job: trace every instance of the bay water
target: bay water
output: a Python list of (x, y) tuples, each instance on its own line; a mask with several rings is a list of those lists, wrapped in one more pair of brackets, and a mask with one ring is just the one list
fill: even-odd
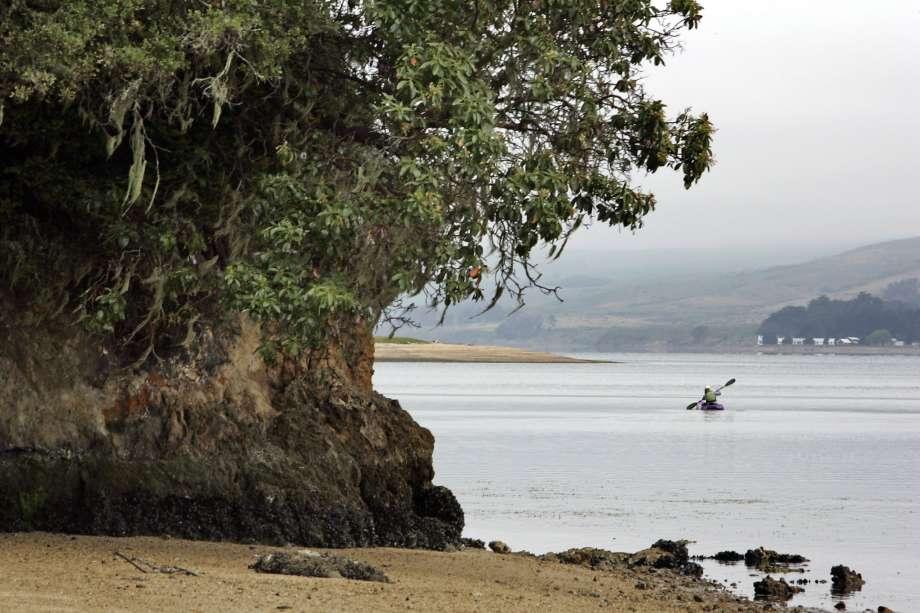
[[(920, 611), (920, 356), (647, 354), (579, 355), (614, 362), (594, 364), (499, 364), (377, 363), (374, 387), (400, 401), (419, 423), (434, 432), (436, 482), (452, 489), (466, 512), (466, 536), (506, 541), (513, 549), (538, 553), (587, 546), (623, 551), (640, 550), (660, 538), (691, 540), (691, 554), (712, 554), (729, 548), (742, 552), (758, 546), (804, 555), (811, 560), (804, 574), (788, 574), (786, 580), (809, 579), (810, 583), (790, 603), (828, 608), (843, 598), (851, 611), (885, 605), (897, 611)], [(761, 574), (740, 564), (727, 565), (706, 561), (705, 575), (749, 596)], [(829, 567), (843, 563), (863, 574), (864, 589), (844, 598), (830, 593)], [(723, 392), (724, 412), (686, 411), (707, 384), (718, 385), (733, 377), (738, 381)]]

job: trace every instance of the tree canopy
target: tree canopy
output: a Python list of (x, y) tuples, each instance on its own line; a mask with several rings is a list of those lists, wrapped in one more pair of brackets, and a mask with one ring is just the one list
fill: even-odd
[(893, 282), (887, 285), (881, 292), (881, 297), (886, 300), (892, 302), (901, 302), (913, 306), (920, 307), (920, 279), (914, 278), (909, 278)]
[(889, 302), (865, 292), (850, 300), (834, 300), (822, 295), (805, 306), (793, 306), (785, 307), (769, 316), (760, 326), (759, 334), (764, 335), (769, 342), (774, 343), (777, 336), (815, 338), (844, 338), (853, 336), (865, 339), (874, 332), (883, 330), (887, 335), (884, 339), (887, 344), (893, 336), (908, 342), (920, 341), (920, 309), (902, 302)]
[(644, 67), (663, 64), (683, 31), (699, 26), (703, 8), (694, 0), (272, 0), (6, 0), (0, 3), (0, 282), (42, 317), (68, 312), (137, 359), (192, 341), (203, 325), (242, 311), (267, 324), (266, 349), (294, 353), (319, 341), (332, 324), (369, 325), (399, 296), (421, 294), (440, 308), (470, 298), (492, 305), (506, 291), (518, 296), (539, 281), (532, 260), (545, 249), (555, 258), (571, 234), (587, 221), (635, 229), (655, 206), (654, 196), (636, 187), (641, 175), (665, 167), (680, 171), (688, 188), (710, 167), (713, 128), (706, 114), (673, 113), (646, 91), (641, 77)]

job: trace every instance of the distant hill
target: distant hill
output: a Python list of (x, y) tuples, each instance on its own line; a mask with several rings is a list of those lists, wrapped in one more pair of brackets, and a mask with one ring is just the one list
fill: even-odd
[[(509, 318), (507, 306), (478, 318), (476, 305), (462, 305), (449, 314), (444, 327), (432, 328), (430, 319), (414, 336), (466, 342), (491, 342), (567, 350), (670, 349), (745, 343), (769, 314), (787, 305), (804, 304), (822, 294), (835, 298), (851, 298), (863, 291), (879, 293), (891, 282), (920, 276), (920, 237), (875, 244), (799, 263), (742, 271), (748, 261), (725, 252), (717, 260), (713, 252), (692, 259), (685, 254), (672, 254), (673, 263), (669, 266), (667, 254), (637, 255), (628, 252), (588, 255), (573, 253), (554, 277), (548, 272), (551, 283), (561, 285), (564, 303), (535, 293), (529, 297), (527, 307)], [(613, 262), (605, 262), (600, 258), (618, 258)]]

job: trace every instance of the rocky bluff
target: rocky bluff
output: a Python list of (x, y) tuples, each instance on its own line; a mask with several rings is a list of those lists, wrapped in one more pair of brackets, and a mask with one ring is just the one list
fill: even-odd
[(460, 540), (464, 514), (449, 489), (432, 485), (433, 437), (394, 401), (372, 392), (373, 341), (370, 332), (334, 334), (326, 346), (295, 363), (271, 367), (258, 356), (259, 330), (245, 319), (204, 334), (194, 348), (146, 362), (142, 369), (121, 369), (111, 350), (97, 345), (71, 324), (37, 325), (8, 304), (0, 305), (0, 531), (36, 530), (109, 535), (170, 535), (183, 538), (286, 543), (323, 547), (378, 546), (441, 548)]

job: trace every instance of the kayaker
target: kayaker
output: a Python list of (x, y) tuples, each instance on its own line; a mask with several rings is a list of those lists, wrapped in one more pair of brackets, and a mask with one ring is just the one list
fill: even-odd
[(705, 403), (710, 404), (717, 402), (717, 397), (722, 394), (720, 391), (715, 391), (710, 385), (705, 388), (703, 399)]
[(697, 409), (706, 410), (724, 410), (724, 408), (718, 401), (718, 397), (721, 396), (721, 390), (734, 384), (737, 380), (732, 378), (723, 385), (715, 389), (711, 386), (706, 386), (704, 392), (702, 399), (694, 402), (687, 406), (687, 410)]

